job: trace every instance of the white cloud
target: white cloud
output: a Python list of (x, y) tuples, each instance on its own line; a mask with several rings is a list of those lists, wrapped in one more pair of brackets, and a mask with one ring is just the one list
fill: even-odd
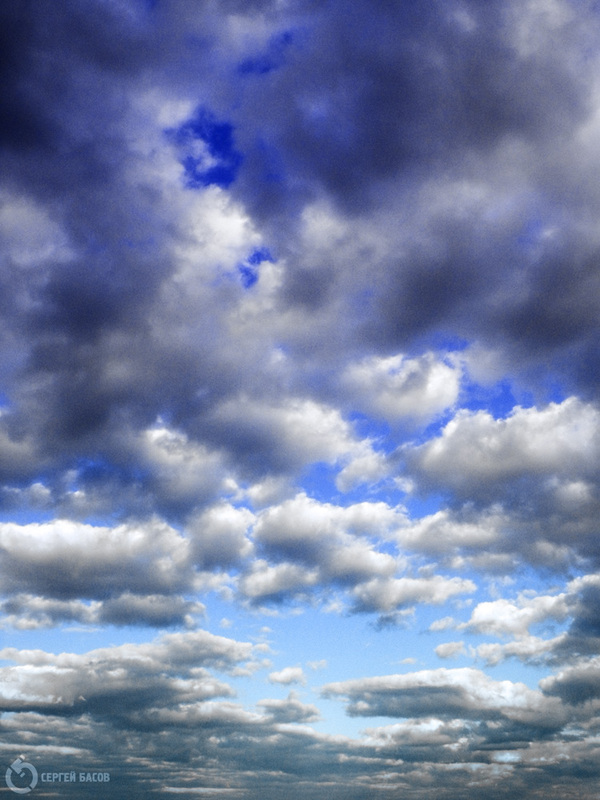
[(293, 560), (310, 567), (318, 567), (321, 581), (336, 580), (356, 580), (373, 575), (389, 575), (396, 569), (397, 561), (391, 555), (379, 552), (368, 538), (375, 537), (380, 540), (389, 536), (402, 518), (401, 512), (382, 503), (362, 503), (346, 507), (321, 503), (301, 494), (261, 513), (254, 528), (254, 540), (273, 556)]
[(282, 563), (271, 567), (264, 559), (258, 559), (252, 563), (251, 570), (240, 579), (239, 588), (243, 595), (253, 601), (272, 598), (276, 599), (295, 595), (311, 589), (318, 583), (318, 571), (306, 569), (296, 564)]
[(478, 514), (468, 511), (458, 514), (448, 509), (444, 509), (407, 523), (399, 532), (398, 539), (403, 546), (427, 554), (449, 556), (459, 552), (486, 549), (498, 541), (503, 527), (506, 523), (505, 516), (497, 509)]
[(456, 620), (452, 617), (448, 616), (443, 618), (436, 620), (429, 625), (429, 630), (433, 632), (441, 631), (456, 627)]
[(449, 578), (439, 575), (425, 578), (376, 578), (358, 586), (353, 590), (357, 611), (386, 612), (420, 603), (437, 605), (445, 602), (452, 597), (462, 594), (468, 594), (476, 591), (476, 586), (471, 580), (455, 577)]
[[(302, 703), (295, 692), (291, 691), (285, 700), (266, 699), (258, 702), (258, 706), (264, 708), (274, 719), (278, 723), (298, 723), (313, 722), (320, 719), (320, 713), (318, 709), (315, 705)], [(273, 680), (270, 674), (269, 681), (276, 683), (290, 684), (291, 680)]]
[(458, 397), (462, 369), (456, 361), (450, 362), (438, 358), (432, 353), (427, 353), (417, 358), (409, 358), (402, 355), (387, 357), (371, 356), (346, 368), (342, 380), (343, 387), (348, 390), (360, 409), (392, 421), (404, 418), (411, 418), (422, 421), (434, 416), (454, 405)]
[(463, 641), (457, 641), (455, 642), (449, 642), (440, 644), (435, 648), (435, 652), (438, 657), (444, 659), (453, 658), (459, 655), (465, 654), (466, 652), (465, 646)]
[(193, 559), (203, 569), (225, 568), (239, 563), (253, 553), (253, 545), (246, 534), (255, 517), (248, 509), (235, 507), (224, 502), (211, 507), (189, 519), (185, 531), (192, 541)]
[(139, 594), (168, 593), (192, 589), (194, 577), (190, 556), (189, 542), (173, 528), (158, 519), (151, 519), (144, 523), (119, 525), (115, 527), (95, 526), (66, 520), (20, 525), (13, 523), (0, 523), (0, 544), (4, 552), (0, 574), (3, 591), (31, 592), (61, 599), (77, 597), (97, 598), (110, 594), (117, 595), (126, 590)]
[(371, 440), (358, 438), (352, 427), (337, 408), (309, 399), (291, 397), (277, 403), (242, 395), (222, 402), (212, 414), (213, 424), (239, 432), (239, 439), (251, 441), (256, 438), (261, 447), (272, 446), (272, 452), (264, 452), (265, 458), (272, 459), (275, 469), (298, 470), (312, 463), (321, 461), (344, 468), (338, 477), (339, 487), (345, 491), (362, 482), (376, 482), (387, 473), (384, 456), (374, 450)]
[(540, 595), (532, 597), (523, 594), (514, 602), (503, 598), (488, 602), (479, 603), (473, 610), (470, 620), (460, 627), (484, 634), (506, 636), (524, 636), (529, 634), (529, 630), (532, 625), (551, 619), (557, 621), (564, 621), (570, 613), (570, 606), (567, 594), (563, 593), (556, 595)]
[(272, 683), (287, 685), (294, 683), (306, 684), (306, 678), (301, 667), (286, 667), (279, 671), (271, 672), (268, 676), (268, 680)]
[(566, 637), (564, 633), (550, 639), (544, 639), (530, 635), (525, 635), (504, 644), (493, 642), (484, 643), (470, 649), (474, 656), (481, 659), (489, 666), (495, 666), (508, 658), (516, 658), (530, 665), (542, 660), (564, 644)]
[(182, 703), (192, 703), (218, 696), (231, 696), (234, 692), (228, 685), (210, 675), (206, 668), (233, 671), (237, 665), (252, 661), (254, 653), (252, 645), (213, 635), (205, 631), (164, 635), (149, 643), (100, 648), (83, 654), (63, 653), (56, 655), (39, 650), (33, 651), (6, 648), (0, 651), (0, 658), (17, 664), (0, 668), (0, 674), (5, 688), (4, 707), (22, 710), (44, 708), (55, 711), (75, 709), (81, 714), (118, 718), (123, 715), (149, 712), (153, 708), (165, 708)]
[(178, 627), (195, 628), (197, 624), (197, 617), (204, 614), (205, 606), (199, 602), (186, 600), (182, 597), (159, 595), (134, 595), (126, 591), (119, 595), (100, 601), (63, 600), (53, 599), (27, 594), (15, 594), (0, 604), (3, 615), (0, 627), (30, 630), (53, 627), (66, 623), (78, 623), (88, 626), (112, 625), (117, 626), (135, 625), (159, 628)]
[(156, 492), (170, 503), (199, 504), (204, 500), (227, 490), (227, 481), (228, 475), (223, 453), (189, 440), (188, 435), (169, 428), (160, 419), (155, 426), (141, 433), (139, 444), (139, 455), (145, 468), (151, 470)]
[(595, 406), (572, 397), (560, 403), (552, 403), (542, 409), (517, 407), (508, 418), (495, 420), (487, 411), (460, 411), (445, 427), (440, 436), (408, 452), (409, 462), (427, 485), (450, 489), (459, 495), (472, 497), (498, 491), (499, 486), (520, 478), (546, 478), (556, 476), (577, 480), (594, 473), (600, 452), (600, 413)]

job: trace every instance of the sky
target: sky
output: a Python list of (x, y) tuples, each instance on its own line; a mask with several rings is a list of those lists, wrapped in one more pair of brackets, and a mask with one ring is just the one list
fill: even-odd
[(234, 800), (452, 800), (525, 798), (596, 800), (600, 795), (600, 341), (600, 5), (586, 0), (4, 0), (0, 16), (0, 795), (55, 798), (230, 798)]

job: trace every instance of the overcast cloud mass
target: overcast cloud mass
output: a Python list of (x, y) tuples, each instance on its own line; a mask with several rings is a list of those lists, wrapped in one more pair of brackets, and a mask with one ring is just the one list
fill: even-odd
[[(198, 795), (246, 800), (597, 798), (600, 775), (600, 86), (600, 7), (591, 0), (5, 0), (0, 6), (0, 782), (17, 757), (47, 773), (108, 772), (111, 784), (38, 782), (31, 795), (123, 799)], [(15, 785), (31, 786), (30, 773), (9, 772)]]

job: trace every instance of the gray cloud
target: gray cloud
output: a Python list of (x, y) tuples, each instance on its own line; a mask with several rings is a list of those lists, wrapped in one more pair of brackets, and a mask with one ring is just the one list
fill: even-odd
[[(248, 36), (237, 37), (226, 7), (198, 9), (183, 1), (154, 7), (92, 7), (86, 15), (69, 4), (31, 16), (27, 7), (4, 13), (20, 49), (8, 48), (7, 100), (16, 132), (7, 136), (7, 186), (13, 202), (31, 205), (30, 225), (43, 215), (54, 253), (24, 287), (12, 249), (6, 279), (6, 322), (25, 366), (11, 383), (12, 410), (3, 420), (12, 447), (24, 452), (7, 466), (9, 482), (65, 466), (92, 449), (103, 453), (113, 468), (105, 479), (130, 485), (141, 479), (131, 463), (132, 435), (168, 410), (186, 434), (232, 451), (251, 468), (286, 469), (269, 427), (252, 422), (252, 434), (232, 404), (241, 383), (251, 395), (259, 390), (254, 375), (269, 363), (268, 341), (273, 334), (308, 365), (307, 376), (326, 372), (333, 345), (338, 363), (403, 350), (429, 331), (452, 328), (459, 335), (475, 335), (497, 346), (502, 337), (522, 354), (519, 342), (529, 342), (530, 361), (557, 353), (556, 365), (572, 373), (576, 359), (563, 360), (569, 346), (592, 359), (594, 245), (587, 230), (571, 260), (572, 222), (557, 214), (571, 183), (563, 180), (574, 157), (566, 142), (589, 124), (591, 82), (581, 63), (582, 46), (594, 35), (594, 19), (561, 7), (554, 12), (496, 2), (483, 9), (471, 3), (426, 11), (356, 4), (351, 14), (334, 2), (305, 17), (302, 4), (277, 12), (268, 4), (235, 11)], [(243, 245), (218, 252), (181, 211), (192, 194), (176, 184), (182, 172), (175, 153), (159, 155), (164, 130), (190, 119), (199, 102), (229, 123), (245, 162), (231, 191), (251, 229), (281, 256), (282, 283), (272, 291), (271, 307), (244, 342), (232, 341), (224, 318), (245, 304), (242, 288), (230, 281), (209, 282), (249, 256)], [(272, 47), (285, 41), (273, 69), (238, 75), (249, 49)], [(317, 247), (315, 226), (306, 225), (318, 208), (341, 225), (331, 244)], [(310, 327), (294, 325), (295, 298), (320, 286)], [(179, 293), (170, 282), (185, 262), (181, 241), (193, 242), (200, 273), (184, 278)], [(194, 503), (190, 496), (170, 501), (157, 487), (159, 507), (177, 514)], [(559, 254), (549, 232), (562, 225)], [(526, 274), (514, 294), (516, 263)], [(592, 206), (597, 200), (590, 188), (580, 201)], [(413, 210), (397, 217), (410, 195)], [(571, 280), (573, 258), (582, 280)], [(348, 258), (352, 258), (352, 282), (346, 280)]]
[[(113, 757), (125, 778), (118, 791), (128, 797), (205, 790), (241, 797), (365, 798), (381, 791), (443, 798), (594, 795), (597, 781), (597, 658), (598, 378), (598, 17), (594, 2), (503, 0), (419, 3), (357, 2), (136, 0), (9, 2), (0, 9), (0, 473), (1, 625), (27, 631), (66, 624), (183, 629), (155, 640), (80, 654), (6, 648), (3, 738), (11, 752), (56, 760), (68, 740), (76, 765)], [(350, 714), (396, 719), (355, 739), (316, 733), (319, 708), (296, 697), (263, 699), (253, 711), (234, 701), (233, 680), (260, 667), (257, 648), (196, 629), (211, 589), (246, 612), (281, 614), (284, 602), (380, 615), (380, 623), (408, 618), (413, 608), (474, 599), (470, 615), (457, 622), (467, 655), (493, 665), (510, 656), (555, 670), (535, 690), (474, 670), (436, 670), (328, 684), (327, 695), (346, 698)], [(556, 581), (557, 591), (496, 597), (484, 581), (492, 574), (521, 580), (523, 569)], [(436, 642), (439, 657), (458, 653), (459, 642)], [(303, 676), (270, 666), (280, 684)], [(400, 489), (414, 515), (397, 506)], [(230, 684), (211, 671), (233, 673)]]
[(287, 698), (283, 700), (268, 699), (259, 702), (258, 705), (266, 710), (273, 718), (277, 723), (301, 723), (314, 722), (320, 718), (320, 713), (318, 709), (315, 705), (302, 703), (294, 692), (290, 692)]

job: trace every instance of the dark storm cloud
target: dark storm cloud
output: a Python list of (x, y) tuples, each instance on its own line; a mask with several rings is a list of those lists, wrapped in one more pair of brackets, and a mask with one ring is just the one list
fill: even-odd
[(600, 696), (600, 676), (598, 658), (591, 658), (573, 666), (565, 668), (556, 675), (543, 680), (541, 686), (548, 695), (557, 696), (563, 701), (574, 706), (581, 706), (587, 703), (588, 707), (587, 713), (597, 713), (597, 701)]
[[(70, 257), (45, 259), (26, 279), (7, 253), (5, 326), (16, 339), (20, 361), (6, 373), (10, 411), (2, 419), (9, 445), (19, 456), (5, 474), (14, 484), (72, 466), (77, 457), (99, 452), (116, 471), (104, 479), (161, 495), (152, 475), (138, 470), (131, 437), (167, 412), (184, 432), (232, 451), (248, 471), (287, 471), (270, 431), (220, 417), (214, 406), (245, 385), (251, 394), (262, 394), (255, 375), (268, 365), (270, 326), (293, 354), (307, 356), (305, 376), (292, 379), (305, 391), (318, 383), (333, 401), (340, 393), (318, 362), (327, 352), (343, 365), (351, 354), (397, 350), (437, 330), (526, 345), (533, 360), (573, 348), (592, 357), (596, 257), (586, 232), (571, 258), (570, 249), (577, 220), (557, 214), (567, 190), (556, 174), (574, 159), (568, 143), (590, 114), (590, 80), (581, 68), (580, 45), (594, 36), (594, 20), (565, 10), (552, 13), (502, 2), (420, 5), (376, 3), (293, 5), (277, 10), (271, 4), (198, 6), (176, 1), (156, 4), (48, 4), (12, 3), (3, 11), (13, 44), (6, 49), (6, 98), (15, 130), (6, 134), (5, 184), (12, 197), (29, 197), (48, 214), (69, 242)], [(224, 317), (242, 307), (242, 286), (206, 277), (195, 287), (181, 277), (181, 243), (192, 235), (181, 215), (186, 180), (226, 187), (242, 203), (284, 272), (262, 327), (253, 322), (242, 347)], [(314, 235), (306, 231), (306, 206), (317, 203), (342, 223), (344, 248), (322, 246), (313, 264)], [(193, 498), (158, 498), (158, 510), (181, 516), (193, 506)], [(223, 257), (207, 253), (206, 236), (192, 257), (200, 272)], [(298, 305), (315, 320), (310, 326), (275, 316)], [(597, 201), (590, 188), (577, 203), (584, 217)], [(239, 64), (258, 64), (267, 52), (273, 68), (239, 70)], [(261, 251), (253, 241), (232, 268)], [(545, 232), (560, 225), (558, 254)], [(139, 513), (153, 506), (130, 496), (131, 510)], [(261, 279), (253, 273), (245, 289), (261, 287)], [(180, 336), (188, 322), (198, 335)], [(548, 175), (547, 164), (558, 158), (559, 166)]]
[[(486, 150), (507, 135), (546, 139), (568, 128), (586, 108), (586, 89), (568, 56), (557, 60), (546, 45), (522, 55), (517, 52), (515, 10), (507, 3), (427, 4), (354, 3), (351, 11), (341, 2), (320, 3), (301, 19), (296, 44), (293, 33), (286, 66), (261, 80), (250, 81), (244, 88), (249, 104), (259, 95), (272, 111), (270, 122), (262, 128), (263, 137), (284, 159), (287, 189), (298, 183), (312, 193), (325, 190), (343, 205), (360, 211), (373, 198), (366, 196), (378, 180), (439, 168), (448, 159), (460, 161), (469, 147)], [(564, 44), (570, 44), (577, 33), (575, 24)]]
[[(310, 309), (344, 299), (363, 337), (382, 348), (400, 348), (439, 329), (510, 346), (519, 360), (533, 363), (556, 352), (567, 370), (566, 348), (575, 348), (582, 356), (591, 351), (595, 327), (596, 246), (592, 237), (582, 236), (577, 216), (587, 213), (579, 206), (573, 218), (560, 209), (569, 207), (580, 178), (568, 175), (574, 156), (568, 141), (579, 134), (593, 110), (592, 85), (581, 51), (596, 33), (594, 16), (578, 15), (570, 7), (548, 8), (508, 3), (429, 5), (354, 4), (351, 13), (342, 4), (330, 3), (314, 8), (282, 68), (248, 80), (243, 92), (248, 104), (244, 129), (255, 129), (261, 148), (245, 133), (246, 167), (234, 189), (264, 217), (285, 225), (278, 210), (324, 199), (376, 225), (372, 207), (384, 205), (395, 211), (397, 234), (389, 224), (380, 236), (396, 242), (396, 252), (384, 258), (362, 257), (358, 239), (352, 261), (337, 265), (332, 248), (330, 264), (311, 271), (292, 251), (283, 296)], [(272, 112), (257, 127), (250, 110), (259, 104)], [(470, 184), (481, 198), (463, 209), (464, 191)], [(370, 291), (372, 298), (361, 306), (349, 303)], [(589, 191), (584, 203), (595, 209), (598, 199)], [(348, 330), (343, 327), (335, 333), (336, 343)], [(286, 235), (293, 241), (295, 232), (286, 225)], [(344, 274), (351, 267), (352, 286)], [(573, 282), (574, 271), (584, 279)]]

